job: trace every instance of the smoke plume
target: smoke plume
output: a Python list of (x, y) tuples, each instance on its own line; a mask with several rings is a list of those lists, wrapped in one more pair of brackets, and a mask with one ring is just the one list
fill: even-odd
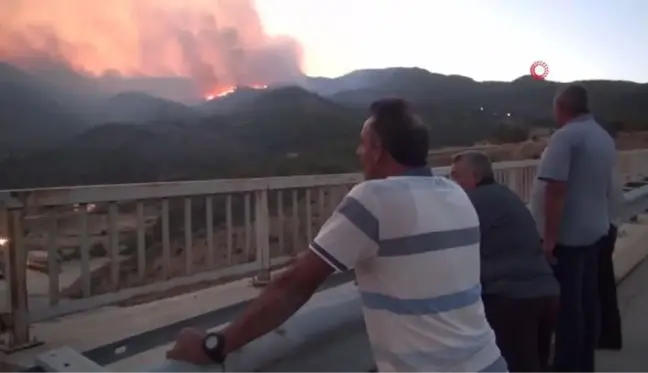
[(96, 76), (106, 75), (137, 76), (184, 76), (192, 78), (203, 93), (238, 85), (252, 85), (288, 81), (301, 76), (302, 49), (298, 42), (292, 38), (268, 36), (263, 28), (253, 0), (111, 0), (101, 1), (79, 0), (2, 0), (0, 7), (0, 59), (28, 69), (37, 69), (49, 64), (64, 65), (76, 71)]

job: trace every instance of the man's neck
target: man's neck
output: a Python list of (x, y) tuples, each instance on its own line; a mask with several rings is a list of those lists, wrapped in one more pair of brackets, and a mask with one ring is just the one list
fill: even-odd
[(400, 174), (400, 175), (405, 176), (433, 176), (432, 170), (428, 167), (427, 166), (423, 166), (421, 167), (417, 167), (405, 168)]
[(490, 185), (496, 183), (496, 180), (492, 177), (486, 177), (481, 180), (481, 181), (477, 183), (476, 187), (484, 186), (486, 185)]
[(419, 166), (407, 166), (400, 164), (396, 162), (390, 162), (384, 166), (383, 166), (381, 174), (379, 178), (385, 178), (399, 176), (433, 176), (430, 167), (426, 164)]
[(583, 113), (585, 114), (580, 114), (575, 116), (568, 120), (567, 120), (563, 126), (570, 124), (587, 120), (592, 119), (592, 114), (590, 113)]

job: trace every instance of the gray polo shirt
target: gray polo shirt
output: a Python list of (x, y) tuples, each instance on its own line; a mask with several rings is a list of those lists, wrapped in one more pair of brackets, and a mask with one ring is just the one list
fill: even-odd
[(533, 218), (521, 199), (507, 187), (494, 182), (467, 191), (479, 218), (480, 228), (481, 281), (483, 294), (491, 294), (514, 298), (529, 298), (559, 295), (559, 286), (542, 250), (541, 243)]
[(573, 120), (558, 130), (552, 135), (546, 148), (541, 157), (531, 194), (530, 208), (537, 225), (540, 235), (544, 235), (545, 220), (544, 207), (546, 180), (565, 181), (567, 186), (565, 205), (558, 235), (558, 244), (570, 246), (584, 246), (592, 244), (606, 234), (609, 228), (608, 194), (611, 188), (612, 177), (616, 161), (616, 151), (614, 141), (604, 129), (589, 115), (584, 115)]

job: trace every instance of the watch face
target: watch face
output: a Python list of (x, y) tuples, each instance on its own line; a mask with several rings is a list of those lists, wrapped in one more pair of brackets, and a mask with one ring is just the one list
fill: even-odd
[(218, 347), (219, 343), (219, 339), (218, 337), (214, 335), (209, 335), (205, 340), (205, 348), (209, 350), (214, 350)]

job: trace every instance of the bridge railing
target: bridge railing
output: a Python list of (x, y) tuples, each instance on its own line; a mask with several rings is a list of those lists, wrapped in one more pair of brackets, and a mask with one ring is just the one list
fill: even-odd
[[(362, 179), (361, 174), (340, 174), (265, 178), (90, 186), (0, 191), (0, 237), (7, 241), (2, 245), (5, 281), (0, 281), (0, 315), (0, 326), (7, 328), (5, 349), (21, 348), (30, 343), (29, 324), (36, 321), (141, 297), (149, 299), (179, 287), (208, 285), (248, 277), (261, 284), (269, 280), (271, 270), (291, 261), (297, 252), (305, 247), (348, 190)], [(496, 178), (528, 201), (538, 160), (495, 163)], [(625, 180), (636, 180), (648, 176), (648, 150), (620, 152), (618, 167)], [(447, 175), (449, 167), (434, 168), (435, 175)]]

